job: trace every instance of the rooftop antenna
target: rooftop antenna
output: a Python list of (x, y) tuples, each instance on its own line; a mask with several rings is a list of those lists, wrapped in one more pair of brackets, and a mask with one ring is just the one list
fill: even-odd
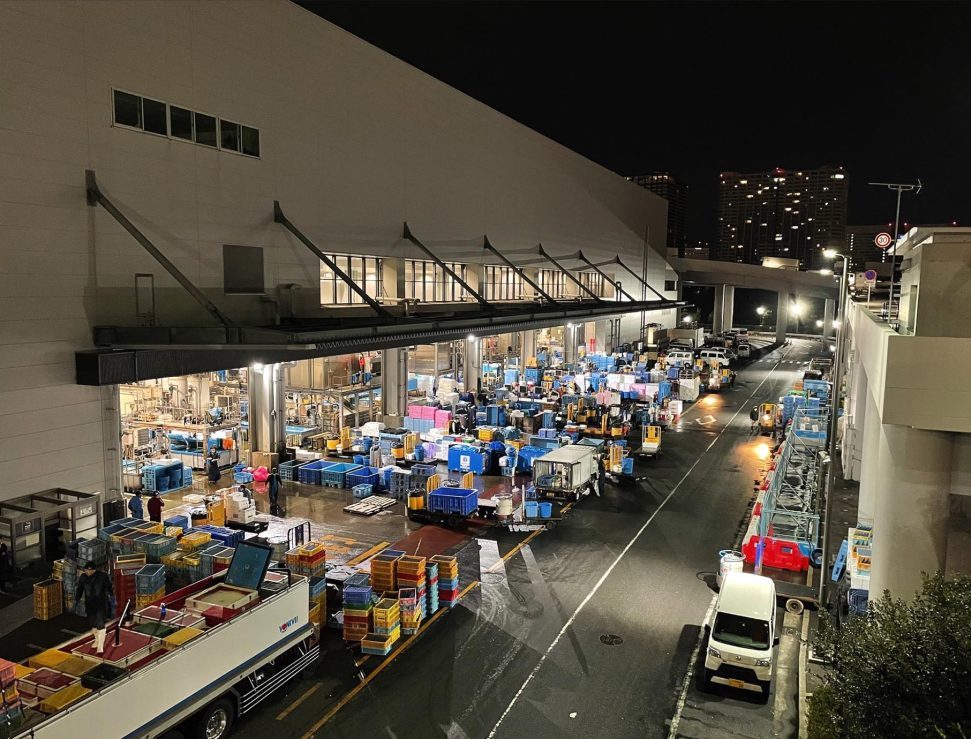
[[(897, 192), (893, 239), (893, 254), (891, 262), (891, 283), (888, 303), (887, 318), (888, 323), (892, 323), (893, 297), (895, 286), (896, 262), (899, 228), (899, 223), (901, 200), (902, 193), (913, 191), (915, 195), (919, 193), (922, 187), (919, 177), (916, 184), (906, 183), (869, 182), (868, 185), (884, 187)], [(899, 316), (899, 304), (898, 306), (898, 318)]]

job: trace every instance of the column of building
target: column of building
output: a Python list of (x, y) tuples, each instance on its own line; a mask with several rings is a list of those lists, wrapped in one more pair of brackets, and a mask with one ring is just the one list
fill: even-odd
[(786, 337), (789, 314), (790, 297), (789, 293), (780, 291), (778, 294), (776, 314), (776, 342), (780, 343), (784, 342)]
[(407, 403), (408, 362), (408, 348), (395, 348), (382, 350), (382, 395), (384, 422), (389, 425), (398, 424), (405, 414)]
[(466, 342), (464, 364), (464, 375), (463, 379), (464, 387), (467, 391), (476, 392), (480, 389), (481, 367), (482, 363), (481, 358), (481, 339), (470, 335)]

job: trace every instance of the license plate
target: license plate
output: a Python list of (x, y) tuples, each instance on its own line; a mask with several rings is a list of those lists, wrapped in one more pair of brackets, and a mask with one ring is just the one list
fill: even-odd
[(728, 683), (731, 687), (738, 688), (744, 688), (745, 682), (741, 680), (735, 679), (728, 679)]

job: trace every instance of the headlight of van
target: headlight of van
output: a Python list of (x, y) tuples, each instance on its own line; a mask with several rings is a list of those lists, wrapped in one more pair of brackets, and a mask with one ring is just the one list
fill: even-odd
[(708, 646), (708, 655), (716, 658), (721, 660), (721, 653), (716, 649)]
[(755, 663), (757, 667), (767, 667), (771, 665), (771, 659), (758, 659)]

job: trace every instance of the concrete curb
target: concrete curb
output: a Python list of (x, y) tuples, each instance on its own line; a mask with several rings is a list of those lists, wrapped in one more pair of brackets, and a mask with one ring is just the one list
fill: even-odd
[(798, 661), (798, 739), (808, 739), (808, 699), (812, 696), (807, 692), (808, 684), (807, 668), (808, 662), (808, 639), (810, 620), (809, 610), (803, 612), (802, 618), (801, 634)]

